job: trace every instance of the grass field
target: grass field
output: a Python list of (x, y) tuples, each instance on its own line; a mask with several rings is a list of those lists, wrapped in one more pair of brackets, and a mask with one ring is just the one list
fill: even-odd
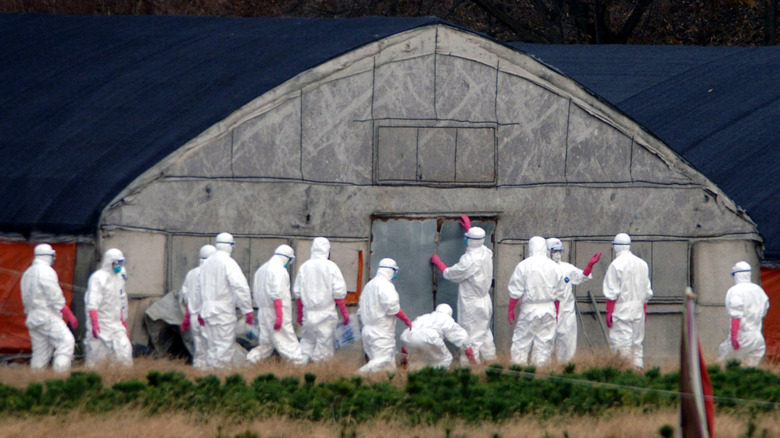
[[(661, 437), (659, 430), (665, 425), (676, 426), (679, 414), (673, 409), (616, 409), (598, 417), (584, 416), (567, 417), (561, 416), (543, 419), (527, 416), (501, 423), (466, 424), (456, 419), (445, 419), (435, 426), (406, 424), (399, 419), (382, 417), (365, 423), (345, 425), (329, 419), (317, 422), (285, 418), (237, 420), (216, 415), (169, 412), (152, 415), (139, 408), (128, 408), (98, 414), (77, 410), (61, 415), (34, 415), (0, 416), (0, 436), (25, 438), (52, 435), (70, 437), (255, 437), (538, 437)], [(272, 373), (279, 377), (301, 376), (305, 373), (315, 373), (319, 382), (352, 376), (360, 365), (359, 360), (334, 361), (324, 364), (312, 364), (298, 368), (277, 359), (272, 359), (257, 365), (217, 375), (221, 377), (238, 372), (249, 382), (261, 374)], [(731, 411), (727, 413), (719, 412), (716, 418), (717, 437), (766, 436), (780, 436), (780, 416), (771, 412), (755, 416)], [(180, 360), (137, 358), (132, 368), (109, 367), (98, 370), (106, 386), (132, 379), (144, 380), (150, 371), (180, 371), (192, 380), (210, 374), (195, 369)], [(33, 372), (24, 364), (0, 365), (0, 383), (24, 389), (28, 384), (64, 377), (49, 371)], [(609, 353), (599, 353), (579, 356), (575, 367), (580, 370), (596, 367), (625, 368), (625, 364)], [(387, 382), (402, 388), (406, 383), (406, 371), (401, 371), (391, 378), (385, 374), (366, 377), (365, 382)], [(563, 365), (554, 365), (538, 371), (542, 374), (563, 371)], [(780, 372), (778, 365), (766, 364), (760, 368), (776, 373)], [(660, 367), (664, 373), (676, 371), (676, 363)], [(473, 374), (484, 375), (485, 366), (472, 369)], [(500, 357), (498, 362), (506, 367), (510, 364), (508, 357)], [(77, 364), (73, 371), (88, 371)]]

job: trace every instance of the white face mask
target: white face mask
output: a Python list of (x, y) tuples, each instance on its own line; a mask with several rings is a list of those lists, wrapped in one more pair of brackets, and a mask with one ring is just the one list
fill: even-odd
[(552, 259), (557, 262), (560, 262), (562, 259), (562, 252), (560, 251), (556, 251), (552, 253)]

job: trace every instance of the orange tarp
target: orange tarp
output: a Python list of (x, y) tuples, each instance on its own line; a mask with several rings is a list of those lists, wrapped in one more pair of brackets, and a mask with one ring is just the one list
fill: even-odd
[[(32, 262), (35, 244), (24, 242), (0, 242), (0, 353), (23, 353), (32, 351), (28, 331), (24, 324), (25, 320), (24, 308), (21, 300), (20, 283), (22, 275)], [(53, 267), (57, 273), (66, 301), (69, 306), (72, 299), (72, 287), (76, 253), (76, 244), (71, 242), (66, 244), (51, 244), (57, 254)]]
[(761, 285), (769, 297), (770, 307), (764, 320), (763, 331), (767, 346), (766, 357), (775, 361), (780, 360), (780, 269), (761, 268)]

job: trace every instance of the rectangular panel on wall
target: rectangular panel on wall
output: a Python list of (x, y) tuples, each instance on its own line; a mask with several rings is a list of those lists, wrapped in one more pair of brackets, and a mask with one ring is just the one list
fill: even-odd
[(455, 164), (456, 142), (458, 129), (452, 128), (422, 128), (418, 130), (419, 134), (418, 139), (418, 179), (421, 181), (427, 181), (446, 182), (455, 180)]
[(380, 127), (377, 132), (376, 178), (380, 181), (402, 180), (409, 181), (416, 181), (417, 169), (417, 128), (409, 127)]
[(433, 126), (379, 126), (376, 131), (376, 153), (375, 178), (378, 183), (434, 183), (468, 185), (473, 184), (477, 185), (492, 184), (496, 181), (495, 138), (495, 127)]

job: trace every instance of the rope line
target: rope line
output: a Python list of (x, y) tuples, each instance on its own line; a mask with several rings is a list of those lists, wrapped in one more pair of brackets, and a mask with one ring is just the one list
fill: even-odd
[[(675, 391), (633, 386), (571, 378), (560, 376), (522, 371), (500, 369), (502, 374), (514, 375), (520, 377), (531, 377), (571, 384), (585, 387), (632, 391), (639, 393), (656, 393), (667, 396), (683, 399), (692, 399), (694, 394)], [(729, 397), (715, 396), (705, 396), (705, 399), (711, 399), (716, 403), (724, 403), (728, 402), (741, 405), (753, 404), (769, 406), (775, 408), (780, 407), (780, 402), (776, 402), (761, 400), (755, 400)], [(486, 368), (486, 376), (489, 370), (499, 371), (499, 368)]]

